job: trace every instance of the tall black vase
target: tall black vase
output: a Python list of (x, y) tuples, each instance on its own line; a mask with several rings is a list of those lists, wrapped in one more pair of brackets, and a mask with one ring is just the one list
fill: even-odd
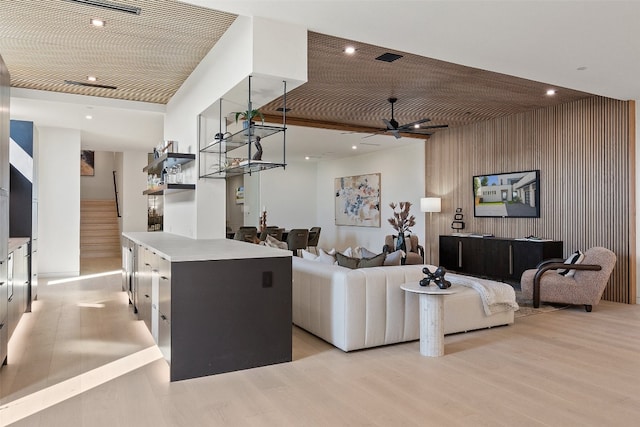
[[(406, 252), (406, 240), (405, 242), (406, 237), (403, 233), (399, 233), (396, 242), (396, 250), (402, 250), (405, 254)], [(404, 265), (406, 261), (406, 257), (402, 257), (401, 262), (402, 265)]]

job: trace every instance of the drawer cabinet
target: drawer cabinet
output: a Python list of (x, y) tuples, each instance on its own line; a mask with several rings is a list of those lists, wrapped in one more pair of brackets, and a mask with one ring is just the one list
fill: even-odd
[(440, 236), (439, 240), (440, 248), (440, 264), (448, 270), (480, 277), (484, 277), (497, 280), (519, 282), (522, 274), (525, 270), (534, 268), (542, 261), (546, 259), (563, 257), (563, 243), (559, 241), (531, 241), (497, 238), (481, 238), (454, 236)]

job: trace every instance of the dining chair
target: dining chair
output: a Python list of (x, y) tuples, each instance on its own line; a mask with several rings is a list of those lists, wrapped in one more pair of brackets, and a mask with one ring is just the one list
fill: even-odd
[(282, 240), (283, 229), (277, 226), (267, 226), (260, 234), (259, 241), (264, 241), (265, 240), (267, 235), (269, 235), (277, 239), (278, 240)]
[(255, 243), (257, 238), (257, 227), (253, 226), (241, 226), (238, 230), (234, 235), (234, 240), (245, 241), (251, 243)]
[(307, 250), (308, 250), (313, 247), (316, 254), (318, 253), (317, 248), (319, 242), (319, 238), (321, 230), (321, 227), (313, 227), (309, 230), (309, 234), (307, 246)]
[(309, 229), (292, 229), (288, 232), (287, 241), (287, 245), (289, 250), (293, 251), (296, 256), (299, 256), (299, 250), (307, 247), (309, 235)]

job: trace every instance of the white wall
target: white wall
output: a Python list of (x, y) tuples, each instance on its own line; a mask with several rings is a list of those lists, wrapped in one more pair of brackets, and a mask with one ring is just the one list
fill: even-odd
[(130, 152), (117, 153), (116, 158), (116, 171), (118, 186), (119, 197), (118, 199), (121, 216), (120, 221), (120, 229), (124, 232), (147, 231), (147, 197), (143, 193), (147, 186), (147, 174), (141, 170), (147, 163), (147, 153), (143, 152)]
[(286, 229), (299, 228), (310, 228), (318, 225), (317, 206), (317, 200), (315, 196), (317, 177), (317, 164), (313, 162), (288, 162), (286, 169), (278, 168), (263, 172), (259, 174), (260, 182), (259, 187), (260, 197), (255, 206), (249, 206), (250, 211), (255, 212), (258, 219), (264, 206), (267, 211), (267, 224), (279, 226)]
[(39, 220), (38, 235), (38, 268), (40, 275), (58, 276), (63, 275), (79, 275), (80, 265), (80, 149), (81, 135), (80, 130), (49, 127), (39, 127), (38, 148), (39, 163), (38, 216)]
[[(198, 152), (197, 117), (220, 99), (236, 88), (250, 75), (255, 72), (264, 75), (280, 73), (272, 76), (281, 85), (281, 80), (298, 79), (290, 84), (290, 90), (306, 80), (306, 28), (262, 19), (240, 16), (196, 68), (167, 105), (165, 123), (165, 140), (178, 140), (181, 152)], [(164, 219), (165, 231), (194, 238), (225, 238), (226, 200), (226, 186), (224, 180), (208, 179), (197, 180), (197, 161), (185, 170), (187, 182), (197, 182), (196, 191), (171, 194), (165, 197)], [(272, 52), (275, 46), (287, 46), (287, 51), (279, 56), (264, 55), (261, 48), (265, 46)], [(244, 94), (248, 93), (243, 85), (239, 88)], [(278, 94), (271, 98), (262, 102), (273, 100)], [(240, 106), (233, 106), (236, 112)]]
[[(425, 215), (419, 209), (420, 198), (425, 196), (425, 155), (424, 142), (417, 142), (411, 145), (380, 151), (370, 154), (333, 161), (323, 161), (318, 163), (316, 193), (317, 191), (317, 224), (322, 227), (320, 243), (320, 247), (329, 249), (333, 247), (342, 250), (350, 246), (363, 246), (374, 252), (379, 252), (383, 248), (385, 235), (396, 233), (387, 220), (393, 214), (389, 202), (410, 201), (413, 205), (410, 212), (416, 217), (416, 225), (412, 229), (412, 233), (417, 235), (421, 244), (427, 249), (425, 242)], [(371, 173), (381, 173), (381, 227), (335, 226), (334, 210), (335, 206), (334, 187), (334, 178)]]
[(115, 156), (113, 152), (103, 151), (94, 151), (94, 176), (81, 176), (80, 180), (81, 184), (80, 195), (82, 200), (114, 200), (113, 172), (115, 169)]

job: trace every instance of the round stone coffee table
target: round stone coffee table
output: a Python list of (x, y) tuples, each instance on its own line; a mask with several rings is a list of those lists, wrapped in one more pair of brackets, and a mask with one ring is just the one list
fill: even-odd
[(444, 303), (443, 296), (456, 293), (460, 287), (453, 284), (449, 289), (440, 289), (436, 285), (420, 286), (418, 282), (410, 282), (401, 285), (401, 289), (407, 292), (419, 294), (420, 328), (420, 352), (423, 356), (438, 357), (444, 355)]

